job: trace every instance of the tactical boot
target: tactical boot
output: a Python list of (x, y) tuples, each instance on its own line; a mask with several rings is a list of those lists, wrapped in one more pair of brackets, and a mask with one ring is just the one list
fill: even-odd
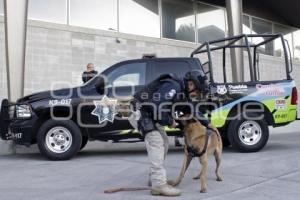
[(167, 184), (163, 184), (165, 185), (156, 186), (152, 187), (151, 192), (152, 195), (170, 196), (179, 196), (181, 195), (181, 191), (178, 189), (174, 188), (174, 187)]

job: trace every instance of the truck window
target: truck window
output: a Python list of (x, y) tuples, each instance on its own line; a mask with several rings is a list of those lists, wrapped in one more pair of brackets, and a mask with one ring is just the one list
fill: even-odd
[(129, 63), (119, 66), (108, 74), (107, 78), (109, 87), (110, 86), (131, 86), (144, 85), (145, 83), (146, 63), (144, 62), (139, 62), (137, 63)]
[(182, 61), (158, 61), (160, 62), (155, 62), (154, 72), (155, 76), (153, 79), (157, 77), (162, 74), (170, 73), (174, 73), (175, 74), (179, 77), (186, 75), (184, 74), (190, 70), (191, 70), (189, 63)]

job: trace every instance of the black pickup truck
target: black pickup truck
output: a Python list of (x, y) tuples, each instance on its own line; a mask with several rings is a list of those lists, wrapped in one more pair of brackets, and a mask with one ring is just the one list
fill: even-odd
[[(282, 41), (286, 63), (283, 67), (286, 73), (282, 80), (267, 82), (259, 81), (257, 64), (256, 51), (253, 58), (250, 52), (251, 47), (257, 49), (265, 43), (255, 45), (247, 43), (248, 37), (260, 37), (256, 35), (242, 35), (234, 37), (207, 42), (195, 50), (190, 57), (180, 58), (158, 58), (130, 60), (118, 63), (108, 68), (99, 75), (80, 87), (62, 89), (53, 91), (41, 92), (20, 98), (17, 102), (11, 102), (5, 99), (1, 103), (0, 132), (2, 140), (13, 140), (18, 144), (29, 146), (37, 143), (41, 153), (49, 159), (54, 160), (62, 160), (69, 159), (87, 144), (88, 140), (116, 141), (141, 141), (142, 137), (137, 131), (133, 129), (128, 120), (130, 114), (129, 103), (134, 93), (162, 74), (173, 72), (180, 77), (190, 70), (196, 69), (205, 71), (210, 80), (210, 92), (206, 98), (217, 105), (207, 115), (213, 124), (220, 129), (225, 143), (230, 144), (240, 151), (249, 152), (257, 151), (264, 147), (267, 142), (269, 134), (268, 126), (283, 126), (295, 120), (297, 111), (297, 92), (295, 84), (290, 75), (292, 67), (288, 60), (288, 51), (282, 35), (261, 35), (265, 38), (263, 41), (269, 42), (278, 38)], [(249, 55), (251, 81), (234, 83), (226, 81), (226, 73), (222, 84), (214, 81), (211, 52), (217, 50), (223, 50), (233, 48), (247, 48)], [(255, 111), (249, 115), (263, 114), (263, 118), (248, 119), (244, 117), (245, 112), (249, 112), (249, 108)], [(194, 56), (205, 52), (208, 56), (207, 62), (202, 62)], [(180, 135), (180, 130), (166, 128), (169, 135)], [(233, 47), (238, 40), (245, 40), (244, 45)], [(222, 46), (213, 46), (214, 43), (224, 42)], [(244, 106), (250, 104), (247, 109), (243, 110)], [(226, 62), (224, 57), (223, 70)]]

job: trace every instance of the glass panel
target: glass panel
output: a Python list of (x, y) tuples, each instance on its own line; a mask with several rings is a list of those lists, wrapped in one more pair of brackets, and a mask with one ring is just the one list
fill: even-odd
[(144, 85), (145, 83), (146, 63), (142, 62), (144, 63), (131, 63), (122, 65), (116, 68), (116, 69), (109, 73), (107, 77), (109, 86), (129, 86)]
[(168, 38), (187, 41), (194, 42), (195, 42), (195, 18), (193, 8), (193, 2), (188, 0), (163, 0), (162, 3), (162, 33), (163, 37)]
[[(255, 34), (268, 34), (272, 33), (272, 23), (259, 19), (253, 17), (252, 20), (252, 33)], [(272, 42), (265, 45), (260, 46), (258, 49), (259, 52), (264, 54), (273, 55), (274, 45)], [(264, 39), (262, 38), (253, 38), (253, 43), (257, 44), (264, 41)]]
[[(289, 45), (291, 49), (292, 58), (293, 56), (292, 39), (292, 35), (293, 29), (281, 25), (275, 24), (274, 29), (274, 33), (279, 33), (283, 34), (284, 38), (288, 40)], [(279, 38), (275, 40), (275, 47), (274, 45), (275, 50), (274, 55), (279, 57), (283, 57), (284, 55), (283, 51), (283, 47), (282, 42), (280, 38)]]
[(224, 9), (218, 8), (211, 6), (199, 3), (198, 4), (197, 20), (198, 42), (203, 44), (206, 40), (207, 41), (224, 38), (226, 30), (225, 25), (226, 27), (225, 18), (225, 13)]
[(300, 30), (295, 31), (293, 32), (294, 46), (294, 57), (296, 60), (300, 60)]
[(92, 28), (107, 30), (117, 30), (117, 0), (86, 0), (84, 1), (80, 0), (71, 0), (70, 3), (70, 24), (73, 25)]
[(130, 33), (138, 35), (141, 35), (153, 37), (160, 37), (160, 23), (158, 9), (158, 0), (120, 0), (120, 15), (119, 19), (120, 27), (120, 32)]
[(28, 18), (31, 19), (37, 20), (46, 21), (57, 23), (61, 23), (66, 24), (67, 22), (67, 1), (65, 0), (29, 0), (28, 14)]
[(251, 34), (250, 19), (250, 17), (245, 15), (243, 15), (243, 33), (246, 34)]
[(4, 13), (4, 0), (0, 0), (0, 15), (3, 15)]

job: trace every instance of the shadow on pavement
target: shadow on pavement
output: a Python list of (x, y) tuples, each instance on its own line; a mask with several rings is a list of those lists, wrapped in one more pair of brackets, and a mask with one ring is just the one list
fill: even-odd
[[(146, 155), (147, 153), (145, 147), (143, 143), (127, 144), (122, 143), (118, 144), (114, 143), (113, 144), (97, 142), (88, 143), (87, 147), (79, 152), (73, 159), (80, 158), (90, 157), (113, 156), (117, 156), (122, 155), (126, 156), (139, 155)], [(288, 151), (295, 149), (300, 149), (300, 145), (295, 145), (295, 140), (300, 139), (300, 134), (292, 133), (287, 133), (283, 134), (270, 135), (270, 139), (267, 145), (259, 152), (254, 153), (264, 153)], [(16, 155), (8, 155), (0, 156), (0, 159), (12, 159), (19, 158), (33, 160), (47, 160), (38, 152), (37, 148), (33, 146), (27, 150), (27, 148), (21, 148), (18, 150)], [(169, 154), (174, 154), (183, 153), (183, 147), (176, 147), (171, 143), (168, 155)], [(223, 152), (232, 154), (242, 154), (237, 151), (231, 147), (224, 147)], [(242, 153), (247, 154), (249, 153)]]

